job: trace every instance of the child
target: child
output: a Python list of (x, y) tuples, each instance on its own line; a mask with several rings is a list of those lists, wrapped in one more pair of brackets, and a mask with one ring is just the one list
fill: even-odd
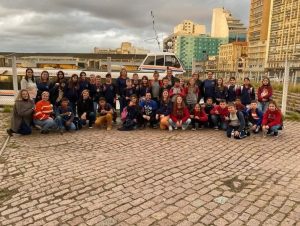
[(97, 111), (98, 115), (97, 120), (96, 118), (95, 124), (98, 128), (99, 127), (105, 124), (106, 124), (107, 128), (106, 126), (107, 131), (110, 131), (112, 128), (112, 120), (113, 110), (111, 105), (107, 103), (104, 97), (102, 97), (99, 99), (99, 103)]
[(86, 121), (89, 120), (89, 125), (88, 123), (89, 128), (92, 128), (93, 122), (94, 124), (95, 118), (94, 107), (93, 102), (89, 95), (89, 90), (83, 90), (80, 98), (77, 105), (77, 110), (78, 116), (80, 119), (82, 125), (86, 125)]
[(188, 106), (190, 112), (191, 111), (193, 110), (196, 103), (198, 102), (199, 90), (198, 86), (196, 86), (194, 78), (191, 78), (189, 81), (188, 86), (187, 86), (185, 91), (186, 95), (186, 102)]
[(129, 103), (130, 99), (130, 98), (134, 93), (134, 88), (132, 86), (132, 82), (128, 77), (126, 80), (125, 96), (125, 97), (127, 104)]
[(98, 74), (95, 78), (95, 84), (91, 85), (91, 90), (90, 94), (92, 99), (93, 99), (93, 103), (95, 112), (96, 112), (97, 106), (99, 102), (99, 99), (104, 96), (104, 92), (103, 87), (101, 80), (101, 76), (99, 75)]
[(162, 79), (162, 86), (160, 88), (160, 97), (162, 97), (163, 91), (168, 90), (168, 92), (171, 88), (171, 86), (169, 84), (169, 79), (165, 77)]
[(72, 130), (76, 130), (76, 127), (74, 123), (73, 124), (74, 116), (74, 112), (73, 114), (72, 109), (69, 105), (69, 101), (67, 98), (63, 98), (61, 102), (61, 106), (58, 107), (56, 111), (56, 116), (55, 120), (57, 124), (61, 134), (63, 134), (64, 129), (68, 130), (66, 131)]
[(216, 84), (216, 80), (213, 78), (213, 74), (212, 72), (208, 72), (207, 75), (207, 80), (206, 78), (203, 82), (203, 84), (204, 100), (206, 101), (208, 97), (214, 97), (214, 93)]
[(175, 101), (177, 96), (180, 95), (182, 97), (186, 96), (185, 95), (185, 91), (184, 88), (180, 87), (180, 80), (177, 78), (175, 78), (174, 82), (174, 86), (170, 89), (169, 94), (170, 97), (173, 104)]
[(227, 101), (230, 102), (235, 102), (237, 97), (238, 95), (239, 97), (239, 90), (240, 90), (238, 86), (237, 84), (236, 86), (236, 81), (235, 77), (230, 77), (227, 94)]
[(160, 108), (157, 110), (156, 119), (160, 121), (160, 129), (162, 129), (163, 130), (168, 128), (169, 124), (168, 122), (170, 114), (172, 110), (172, 102), (170, 101), (169, 92), (167, 89), (165, 90), (164, 90), (161, 97)]
[(207, 122), (206, 126), (211, 128), (213, 127), (213, 123), (211, 117), (211, 113), (210, 113), (213, 108), (214, 108), (213, 99), (214, 98), (208, 97), (205, 104), (203, 104), (204, 110), (206, 114), (208, 117), (208, 124)]
[(143, 75), (141, 84), (140, 89), (140, 101), (146, 98), (145, 97), (145, 96), (147, 92), (151, 92), (151, 90), (148, 78), (147, 76), (144, 76)]
[(192, 125), (192, 130), (197, 130), (195, 129), (202, 128), (208, 121), (208, 117), (205, 112), (201, 105), (197, 103), (196, 105), (195, 105), (190, 117), (191, 117)]
[(228, 138), (234, 137), (236, 139), (241, 139), (247, 137), (245, 130), (245, 121), (243, 113), (237, 110), (235, 107), (234, 103), (229, 103), (228, 106), (228, 110), (229, 114), (226, 117), (227, 123), (228, 121), (227, 131), (226, 133)]
[(273, 94), (272, 86), (271, 86), (269, 78), (265, 77), (264, 77), (262, 81), (262, 85), (258, 88), (257, 98), (258, 96), (258, 108), (264, 113), (267, 111), (269, 102), (272, 98), (272, 92)]
[(240, 94), (241, 102), (244, 106), (248, 107), (253, 99), (254, 101), (255, 99), (255, 92), (254, 88), (250, 83), (250, 79), (248, 78), (244, 78), (244, 83), (241, 87), (240, 90)]
[(226, 130), (227, 129), (227, 125), (225, 119), (225, 117), (229, 114), (226, 102), (226, 100), (220, 100), (220, 104), (215, 106), (214, 107), (211, 111), (211, 117), (214, 127), (215, 130), (219, 130), (220, 127), (222, 130)]
[(264, 115), (263, 116), (262, 127), (264, 136), (267, 134), (271, 135), (273, 134), (276, 138), (278, 135), (278, 130), (282, 128), (282, 115), (280, 110), (279, 110), (275, 101), (270, 101), (269, 104), (268, 109)]
[(78, 76), (77, 74), (73, 74), (70, 79), (66, 87), (65, 92), (65, 96), (69, 101), (72, 108), (72, 112), (76, 112), (76, 108), (77, 102), (78, 100), (80, 95), (79, 90), (80, 86), (79, 88)]
[(149, 92), (147, 92), (145, 98), (145, 100), (140, 101), (140, 103), (139, 104), (142, 109), (142, 113), (144, 129), (149, 121), (150, 122), (150, 126), (151, 128), (155, 128), (157, 127), (156, 123), (156, 115), (157, 105), (155, 101), (153, 100), (151, 100), (151, 93)]
[(41, 94), (45, 91), (50, 92), (50, 86), (49, 75), (48, 71), (42, 71), (41, 73), (40, 80), (37, 84), (37, 95), (35, 100), (36, 102), (40, 100), (41, 100)]
[(109, 73), (107, 73), (106, 76), (106, 81), (104, 85), (103, 86), (103, 93), (104, 97), (106, 100), (106, 102), (110, 104), (113, 108), (113, 120), (116, 124), (117, 115), (116, 108), (116, 96), (117, 92), (116, 87), (112, 82), (111, 74)]
[(226, 100), (228, 95), (228, 91), (226, 86), (224, 86), (223, 81), (223, 80), (224, 79), (221, 78), (217, 79), (217, 81), (214, 92), (214, 97), (217, 105), (218, 104), (219, 104), (221, 99), (225, 99)]
[(35, 106), (34, 120), (34, 124), (39, 127), (41, 127), (41, 133), (44, 134), (48, 134), (50, 129), (57, 129), (57, 125), (53, 119), (52, 117), (53, 115), (53, 106), (49, 101), (49, 92), (45, 91), (41, 94), (42, 100), (38, 101)]
[(247, 110), (247, 122), (250, 127), (250, 130), (254, 132), (252, 133), (258, 133), (260, 131), (261, 127), (262, 120), (263, 116), (263, 113), (257, 107), (257, 102), (256, 100), (252, 100), (250, 105), (250, 109)]
[(127, 107), (125, 108), (124, 109), (122, 113), (122, 118), (121, 118), (123, 122), (122, 127), (117, 130), (123, 131), (127, 131), (134, 130), (138, 128), (139, 121), (141, 116), (141, 113), (139, 108), (137, 104), (137, 96), (132, 94), (131, 99)]
[(132, 87), (134, 88), (134, 92), (137, 97), (139, 97), (140, 93), (140, 83), (139, 78), (137, 73), (134, 73), (132, 77)]
[(90, 90), (91, 89), (90, 84), (87, 78), (86, 72), (82, 71), (79, 75), (79, 93), (83, 93), (81, 92), (86, 89)]
[(190, 123), (191, 123), (190, 114), (188, 108), (186, 107), (182, 97), (183, 96), (177, 95), (174, 103), (173, 106), (172, 112), (171, 112), (169, 120), (169, 131), (172, 131), (174, 127), (175, 131), (176, 129), (181, 127), (183, 129), (181, 130), (186, 130)]
[(55, 110), (58, 106), (60, 106), (62, 98), (65, 97), (65, 93), (66, 81), (63, 79), (61, 79), (60, 82), (53, 85), (52, 89), (50, 89), (50, 94), (51, 102), (53, 105)]

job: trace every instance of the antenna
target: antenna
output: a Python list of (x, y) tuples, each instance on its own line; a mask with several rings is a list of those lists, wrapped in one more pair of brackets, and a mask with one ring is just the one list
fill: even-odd
[(157, 32), (155, 28), (155, 20), (154, 15), (151, 9), (152, 22), (153, 24), (153, 29), (155, 34), (155, 38), (157, 42), (159, 50), (160, 50), (160, 43)]

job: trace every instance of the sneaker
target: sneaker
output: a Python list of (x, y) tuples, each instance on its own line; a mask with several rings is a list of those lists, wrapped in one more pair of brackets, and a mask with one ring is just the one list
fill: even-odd
[(273, 136), (274, 134), (274, 137), (278, 137), (279, 133), (278, 135), (278, 132), (274, 132)]
[(171, 125), (168, 126), (169, 131), (172, 131), (173, 129)]
[(11, 129), (7, 129), (6, 131), (9, 136), (13, 136), (14, 131)]
[(177, 130), (179, 128), (176, 127), (173, 129)]
[(214, 126), (214, 130), (218, 130), (220, 129), (216, 126), (215, 128)]
[(107, 127), (107, 131), (109, 131), (113, 129), (111, 127)]
[(90, 126), (89, 125), (89, 129), (92, 129), (94, 127)]
[(195, 128), (190, 129), (193, 131), (194, 131), (197, 129)]
[(187, 129), (184, 127), (182, 127), (183, 132), (185, 130)]
[(59, 129), (60, 134), (63, 135), (64, 131), (64, 129)]

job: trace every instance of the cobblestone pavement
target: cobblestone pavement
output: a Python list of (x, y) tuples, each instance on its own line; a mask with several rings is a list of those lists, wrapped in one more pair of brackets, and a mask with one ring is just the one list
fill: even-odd
[(164, 226), (173, 225), (300, 225), (300, 145), (299, 136), (300, 124), (288, 122), (283, 134), (277, 138), (271, 137), (252, 136), (243, 140), (226, 139), (224, 132), (207, 130), (201, 131), (175, 131), (171, 132), (147, 129), (142, 131), (125, 132), (88, 129), (73, 133), (41, 135), (36, 132), (34, 135), (12, 137), (0, 159), (0, 225), (104, 225), (160, 225)]

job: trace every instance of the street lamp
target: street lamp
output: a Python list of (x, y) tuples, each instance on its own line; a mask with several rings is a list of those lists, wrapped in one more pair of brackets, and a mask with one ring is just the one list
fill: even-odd
[(4, 56), (7, 57), (11, 56), (12, 60), (12, 73), (13, 83), (14, 95), (15, 99), (18, 93), (18, 84), (17, 73), (16, 58), (15, 52), (12, 53)]

